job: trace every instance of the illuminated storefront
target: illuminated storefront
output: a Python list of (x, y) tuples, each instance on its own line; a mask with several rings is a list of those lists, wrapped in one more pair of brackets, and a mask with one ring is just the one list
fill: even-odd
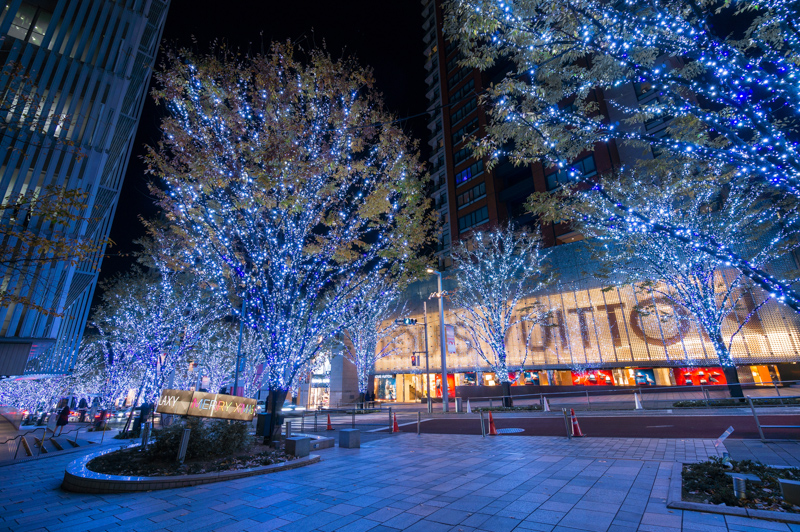
[[(525, 306), (537, 300), (552, 310), (552, 318), (547, 326), (535, 325), (531, 331), (524, 322), (507, 337), (509, 365), (517, 384), (539, 385), (626, 386), (712, 385), (726, 383), (709, 339), (685, 310), (656, 292), (644, 292), (630, 284), (622, 284), (610, 288), (588, 281), (579, 258), (566, 255), (568, 250), (556, 249), (567, 264), (559, 288), (520, 304)], [(740, 382), (764, 385), (780, 380), (780, 365), (797, 363), (800, 359), (800, 321), (797, 314), (772, 299), (759, 307), (764, 298), (759, 292), (743, 294), (736, 310), (723, 322), (723, 337), (731, 341), (730, 350), (737, 364)], [(480, 358), (450, 309), (445, 309), (445, 324), (455, 325), (456, 352), (447, 354), (448, 373), (454, 375), (455, 385), (494, 385), (496, 381), (488, 364)], [(401, 333), (399, 354), (379, 360), (375, 368), (376, 377), (391, 376), (397, 382), (402, 374), (404, 383), (424, 372), (424, 359), (421, 367), (412, 365), (412, 352), (424, 350), (423, 327), (409, 327)], [(440, 372), (439, 327), (438, 311), (431, 306), (427, 317), (430, 372)], [(410, 299), (424, 299), (434, 290), (431, 283), (419, 283), (411, 290)], [(432, 395), (440, 397), (440, 379), (432, 383)], [(733, 271), (719, 276), (719, 283), (731, 281)], [(412, 312), (411, 317), (423, 322), (421, 303), (416, 314)], [(640, 313), (637, 308), (652, 308), (649, 314)], [(787, 257), (784, 269), (794, 268)], [(568, 282), (571, 277), (578, 277), (579, 281)]]

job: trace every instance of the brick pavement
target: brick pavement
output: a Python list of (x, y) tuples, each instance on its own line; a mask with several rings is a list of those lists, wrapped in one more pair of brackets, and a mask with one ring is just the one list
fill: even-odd
[(77, 455), (56, 457), (0, 468), (0, 530), (33, 531), (169, 530), (174, 531), (343, 531), (476, 532), (480, 531), (611, 532), (635, 531), (652, 532), (691, 531), (720, 532), (726, 530), (800, 532), (800, 528), (773, 522), (668, 509), (666, 501), (673, 461), (702, 459), (715, 452), (711, 440), (566, 439), (541, 437), (483, 438), (474, 436), (401, 434), (367, 443), (360, 449), (329, 449), (321, 451), (322, 463), (291, 471), (190, 488), (124, 495), (91, 495), (62, 492), (59, 487), (65, 465)]

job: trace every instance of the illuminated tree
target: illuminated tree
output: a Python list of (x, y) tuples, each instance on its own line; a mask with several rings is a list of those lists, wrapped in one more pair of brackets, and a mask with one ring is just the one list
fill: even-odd
[[(582, 231), (603, 245), (597, 258), (605, 262), (614, 279), (638, 283), (638, 288), (673, 307), (675, 312), (660, 315), (661, 320), (675, 320), (678, 329), (690, 326), (689, 321), (695, 321), (709, 339), (730, 385), (731, 394), (741, 398), (742, 394), (730, 349), (734, 337), (761, 306), (771, 300), (770, 294), (754, 291), (750, 280), (726, 262), (699, 250), (695, 244), (678, 242), (661, 233), (652, 231), (624, 208), (614, 207), (617, 197), (622, 202), (643, 205), (645, 215), (656, 223), (681, 225), (692, 231), (709, 235), (737, 252), (741, 257), (760, 268), (784, 256), (798, 246), (798, 207), (794, 197), (757, 182), (749, 182), (705, 174), (705, 180), (687, 179), (686, 173), (696, 171), (696, 165), (687, 165), (669, 174), (656, 176), (634, 172), (605, 178), (577, 201), (565, 202)], [(756, 304), (746, 312), (741, 325), (730, 338), (723, 337), (722, 324), (734, 311), (739, 314), (749, 293)], [(655, 314), (654, 304), (637, 309), (643, 314)]]
[(365, 304), (354, 308), (355, 315), (343, 335), (341, 342), (343, 346), (343, 356), (355, 366), (358, 378), (359, 402), (363, 404), (368, 388), (368, 379), (378, 360), (396, 354), (399, 348), (397, 342), (402, 330), (394, 319), (403, 319), (408, 313), (405, 307), (398, 302), (399, 292), (396, 288), (379, 288), (378, 297), (365, 298)]
[(268, 410), (277, 411), (294, 379), (320, 351), (323, 341), (338, 336), (348, 326), (342, 319), (364, 286), (408, 273), (424, 263), (417, 250), (429, 240), (430, 224), (416, 149), (394, 122), (374, 90), (371, 72), (346, 59), (334, 61), (325, 51), (309, 51), (306, 64), (297, 60), (292, 44), (274, 44), (269, 55), (238, 56), (223, 50), (216, 55), (197, 56), (189, 52), (169, 53), (167, 68), (155, 77), (161, 87), (154, 95), (171, 113), (162, 122), (163, 140), (148, 156), (150, 171), (162, 179), (166, 188), (160, 202), (176, 231), (186, 242), (186, 254), (199, 273), (238, 312), (243, 297), (247, 308), (245, 320), (259, 335), (270, 391)]
[[(800, 196), (800, 153), (798, 149), (796, 115), (800, 98), (798, 67), (797, 4), (786, 0), (733, 2), (634, 1), (574, 0), (567, 3), (542, 1), (450, 0), (444, 29), (458, 42), (464, 64), (486, 69), (499, 62), (510, 61), (514, 68), (504, 81), (493, 86), (487, 98), (492, 101), (490, 138), (481, 141), (479, 153), (492, 154), (511, 144), (512, 159), (519, 163), (540, 160), (563, 169), (587, 151), (612, 143), (641, 150), (646, 160), (652, 148), (662, 153), (662, 164), (670, 165), (675, 158), (717, 167), (733, 166), (736, 180), (754, 177), (773, 187)], [(653, 231), (694, 246), (721, 261), (729, 262), (775, 298), (800, 312), (800, 299), (788, 279), (774, 278), (710, 235), (691, 231), (680, 223), (656, 223), (645, 215), (646, 206), (623, 205)], [(656, 134), (647, 125), (663, 121), (668, 125)]]
[(68, 381), (62, 376), (44, 379), (7, 379), (0, 382), (0, 404), (21, 410), (29, 415), (34, 415), (38, 410), (48, 411), (56, 406), (59, 399), (67, 393), (69, 385)]
[(460, 241), (454, 248), (452, 255), (456, 269), (454, 276), (459, 287), (448, 295), (454, 306), (458, 325), (467, 331), (472, 346), (483, 360), (492, 368), (503, 388), (504, 404), (511, 407), (507, 342), (512, 329), (521, 327), (522, 323), (528, 323), (528, 335), (522, 342), (525, 347), (520, 369), (527, 359), (529, 338), (535, 324), (545, 325), (550, 316), (550, 311), (537, 301), (531, 301), (535, 294), (549, 284), (550, 278), (545, 261), (547, 254), (542, 251), (540, 237), (536, 234), (516, 231), (512, 224), (485, 232), (475, 232), (472, 239)]
[(206, 289), (190, 275), (165, 271), (148, 275), (137, 268), (130, 273), (120, 276), (103, 286), (102, 304), (97, 308), (90, 323), (98, 332), (98, 345), (104, 350), (108, 365), (115, 371), (137, 373), (141, 379), (137, 396), (148, 402), (154, 402), (177, 367), (205, 340), (215, 333), (215, 325), (224, 315), (226, 310), (210, 290)]

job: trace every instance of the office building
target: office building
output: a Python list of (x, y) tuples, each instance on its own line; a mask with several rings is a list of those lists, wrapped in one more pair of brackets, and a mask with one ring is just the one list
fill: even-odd
[[(20, 220), (3, 219), (3, 224), (16, 223), (44, 237), (57, 230), (98, 243), (107, 239), (124, 178), (166, 17), (170, 0), (5, 0), (0, 22), (0, 59), (3, 65), (0, 84), (3, 129), (0, 138), (0, 191), (7, 200), (54, 186), (83, 190), (88, 196), (86, 212), (79, 213), (85, 221), (72, 227), (52, 227), (35, 216)], [(102, 246), (94, 255), (75, 265), (60, 263), (33, 263), (23, 267), (0, 270), (3, 287), (51, 312), (42, 312), (30, 305), (12, 304), (0, 309), (0, 375), (44, 375), (68, 372), (75, 358), (87, 318), (104, 250)]]

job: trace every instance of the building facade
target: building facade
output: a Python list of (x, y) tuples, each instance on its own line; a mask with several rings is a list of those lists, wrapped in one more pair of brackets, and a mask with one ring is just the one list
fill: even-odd
[[(119, 196), (169, 6), (169, 0), (5, 0), (0, 20), (0, 56), (3, 66), (0, 82), (4, 126), (0, 140), (0, 187), (5, 201), (52, 186), (81, 190), (88, 195), (86, 212), (79, 214), (85, 221), (68, 228), (54, 228), (34, 217), (18, 222), (45, 238), (56, 229), (99, 243), (107, 239)], [(45, 314), (27, 305), (12, 304), (0, 310), (0, 375), (39, 375), (69, 372), (80, 344), (105, 247), (77, 265), (38, 263), (20, 269), (0, 271), (3, 290), (10, 290), (53, 312)]]
[[(508, 364), (518, 385), (567, 386), (676, 386), (727, 384), (709, 338), (690, 318), (687, 311), (652, 293), (644, 293), (630, 284), (602, 283), (592, 270), (589, 251), (583, 241), (552, 248), (548, 261), (558, 265), (560, 274), (558, 284), (520, 304), (521, 308), (537, 301), (553, 312), (548, 326), (535, 325), (531, 331), (525, 323), (513, 328), (507, 339)], [(744, 384), (771, 386), (773, 380), (800, 380), (800, 317), (789, 308), (772, 300), (759, 307), (745, 323), (745, 318), (764, 300), (763, 293), (744, 293), (741, 306), (728, 316), (723, 325), (723, 335), (731, 344), (731, 352), (737, 365), (739, 381)], [(433, 396), (441, 397), (440, 330), (438, 309), (429, 303), (427, 316), (423, 316), (423, 303), (437, 288), (433, 279), (412, 284), (405, 294), (413, 318), (417, 319), (417, 325), (408, 327), (402, 333), (397, 354), (379, 360), (376, 365), (374, 386), (378, 397), (386, 400), (411, 401), (423, 399), (427, 385)], [(480, 358), (445, 298), (444, 323), (451, 328), (456, 350), (446, 353), (449, 393), (453, 397), (457, 386), (496, 385), (497, 380), (487, 362)], [(797, 269), (794, 257), (789, 256), (770, 266), (777, 272)], [(424, 357), (414, 358), (414, 352), (424, 351), (426, 324), (429, 368), (427, 384)], [(652, 304), (656, 312), (644, 316), (635, 308)], [(733, 281), (734, 272), (723, 272), (719, 282)], [(443, 288), (447, 291), (456, 288), (452, 280), (446, 278)]]

